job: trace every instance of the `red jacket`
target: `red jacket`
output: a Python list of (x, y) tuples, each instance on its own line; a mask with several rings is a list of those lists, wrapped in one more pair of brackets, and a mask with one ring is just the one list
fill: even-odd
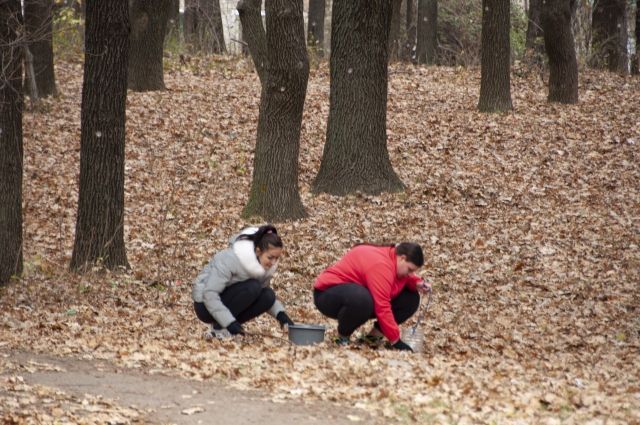
[(411, 275), (398, 279), (396, 272), (396, 260), (395, 247), (384, 246), (360, 245), (351, 249), (337, 262), (323, 271), (316, 280), (314, 288), (321, 291), (338, 284), (349, 283), (356, 283), (362, 285), (370, 291), (374, 302), (374, 311), (383, 334), (394, 344), (400, 337), (399, 327), (394, 318), (391, 307), (391, 300), (397, 296), (406, 286), (411, 290), (416, 291), (416, 284), (422, 279), (415, 275)]

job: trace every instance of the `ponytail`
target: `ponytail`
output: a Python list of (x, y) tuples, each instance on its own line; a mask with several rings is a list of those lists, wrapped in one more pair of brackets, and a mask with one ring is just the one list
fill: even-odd
[(250, 240), (254, 243), (254, 247), (259, 249), (264, 252), (271, 247), (282, 248), (283, 244), (282, 240), (278, 234), (276, 228), (272, 225), (268, 224), (259, 227), (257, 231), (253, 234), (243, 234), (238, 237), (237, 240)]

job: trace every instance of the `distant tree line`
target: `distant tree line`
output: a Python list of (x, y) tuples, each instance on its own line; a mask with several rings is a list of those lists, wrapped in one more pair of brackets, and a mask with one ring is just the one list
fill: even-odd
[[(321, 56), (329, 52), (330, 106), (322, 162), (312, 186), (314, 193), (328, 193), (341, 196), (357, 192), (374, 194), (405, 189), (392, 166), (387, 148), (386, 113), (389, 60), (408, 60), (420, 65), (449, 64), (464, 55), (465, 41), (456, 37), (456, 27), (479, 25), (481, 79), (478, 109), (484, 112), (509, 111), (512, 107), (510, 84), (513, 50), (512, 36), (513, 9), (510, 0), (484, 0), (468, 22), (457, 22), (450, 15), (463, 0), (310, 0), (305, 31), (303, 0), (268, 0), (263, 7), (262, 0), (240, 0), (237, 4), (245, 45), (255, 65), (261, 88), (253, 177), (243, 214), (278, 221), (302, 218), (307, 214), (298, 193), (298, 161), (302, 115), (309, 72), (309, 52)], [(0, 283), (20, 275), (23, 267), (22, 208), (23, 140), (22, 117), (25, 90), (31, 100), (56, 94), (53, 41), (55, 16), (60, 10), (70, 8), (84, 21), (84, 75), (82, 87), (79, 194), (74, 247), (70, 267), (81, 272), (97, 262), (110, 269), (128, 266), (124, 238), (124, 184), (125, 112), (127, 91), (165, 90), (163, 65), (165, 40), (170, 28), (180, 28), (190, 46), (204, 53), (224, 54), (226, 50), (219, 0), (186, 0), (184, 14), (180, 19), (176, 0), (95, 0), (79, 1), (25, 0), (5, 0), (0, 3)], [(528, 0), (525, 48), (548, 63), (548, 101), (573, 104), (578, 101), (578, 64), (573, 27), (590, 7), (591, 29), (588, 65), (622, 74), (637, 69), (637, 53), (630, 62), (627, 39), (629, 14), (635, 8), (635, 39), (638, 43), (638, 4), (622, 0)], [(330, 42), (325, 46), (325, 22), (330, 20)]]

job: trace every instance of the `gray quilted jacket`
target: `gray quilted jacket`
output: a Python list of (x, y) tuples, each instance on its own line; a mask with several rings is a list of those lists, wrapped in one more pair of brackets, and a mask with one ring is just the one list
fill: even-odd
[[(220, 294), (228, 287), (238, 282), (254, 279), (261, 281), (264, 287), (268, 286), (278, 264), (265, 271), (257, 259), (253, 242), (249, 240), (236, 240), (242, 234), (252, 234), (257, 231), (257, 227), (251, 227), (230, 238), (230, 247), (215, 254), (194, 281), (192, 291), (193, 302), (203, 302), (211, 315), (222, 327), (226, 327), (236, 319), (220, 299)], [(269, 311), (270, 316), (276, 317), (279, 312), (284, 311), (284, 305), (277, 299)]]

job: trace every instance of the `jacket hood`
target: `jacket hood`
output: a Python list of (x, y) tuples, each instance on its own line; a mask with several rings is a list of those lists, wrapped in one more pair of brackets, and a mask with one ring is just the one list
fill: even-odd
[(272, 277), (277, 268), (277, 263), (267, 270), (260, 264), (257, 258), (253, 241), (244, 239), (238, 240), (239, 235), (251, 235), (256, 233), (258, 229), (257, 227), (248, 227), (240, 232), (239, 234), (233, 236), (230, 240), (233, 252), (239, 260), (242, 267), (254, 278), (258, 278), (262, 279)]

